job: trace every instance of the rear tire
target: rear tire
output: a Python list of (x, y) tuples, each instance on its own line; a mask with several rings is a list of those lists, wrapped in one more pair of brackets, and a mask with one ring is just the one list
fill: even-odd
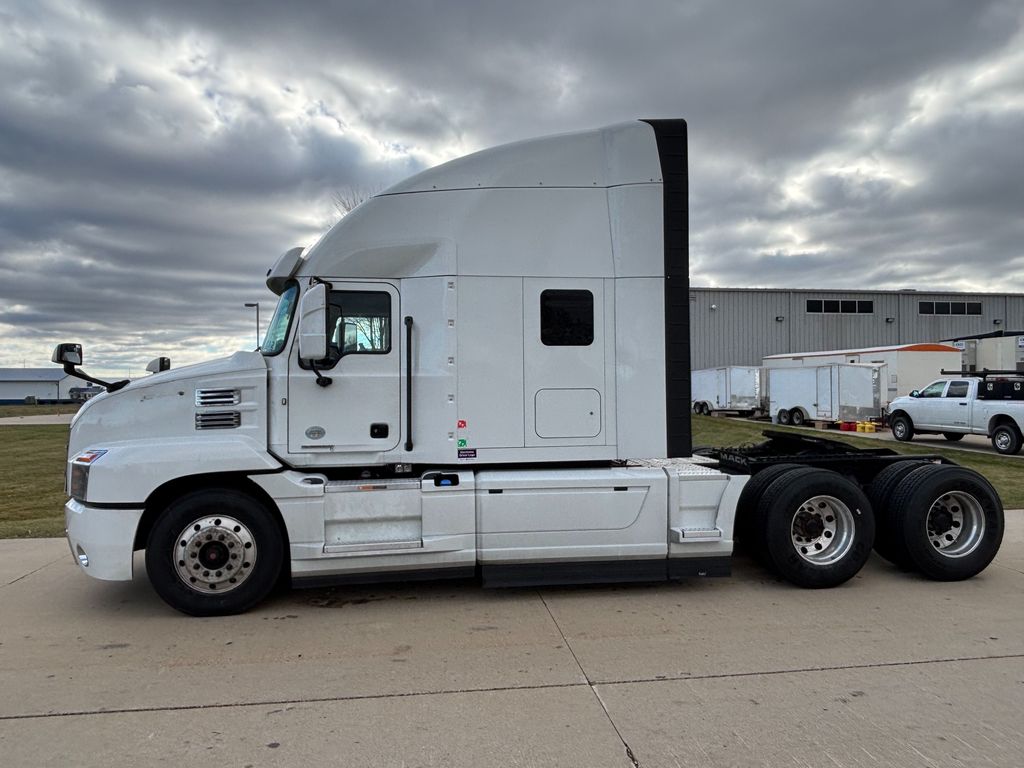
[(695, 401), (692, 408), (694, 414), (699, 415), (702, 413), (701, 403)]
[(944, 432), (942, 434), (945, 439), (950, 442), (958, 442), (963, 439), (965, 433), (958, 433)]
[(902, 537), (904, 546), (914, 567), (930, 580), (955, 581), (970, 578), (986, 568), (998, 552), (1003, 536), (1004, 522), (1002, 503), (992, 485), (976, 472), (965, 468), (945, 465), (926, 465), (908, 474), (898, 486), (892, 500), (895, 524)]
[(878, 473), (868, 486), (866, 492), (875, 514), (876, 529), (874, 549), (883, 558), (900, 568), (907, 570), (912, 569), (912, 564), (904, 546), (902, 535), (896, 528), (891, 501), (894, 491), (902, 480), (910, 473), (930, 463), (918, 460), (908, 460), (890, 464)]
[(764, 535), (764, 546), (773, 569), (787, 581), (804, 588), (826, 588), (840, 585), (858, 573), (870, 556), (875, 530), (874, 519), (869, 500), (855, 484), (833, 471), (813, 468), (804, 468), (786, 473), (772, 482), (761, 498), (757, 510), (758, 524)]
[(1022, 440), (1021, 434), (1017, 428), (1011, 424), (1001, 424), (992, 431), (991, 441), (994, 449), (999, 453), (1003, 455), (1015, 455), (1021, 450)]
[(798, 408), (794, 408), (790, 413), (790, 423), (794, 426), (801, 426), (805, 423), (805, 418), (802, 410)]
[(780, 425), (789, 425), (791, 421), (791, 417), (789, 411), (783, 409), (778, 412), (777, 416), (777, 420)]
[(744, 549), (764, 565), (768, 565), (768, 558), (763, 546), (763, 535), (756, 526), (758, 503), (766, 489), (778, 478), (793, 470), (804, 469), (803, 465), (791, 464), (780, 464), (765, 468), (751, 477), (744, 486), (737, 503), (734, 527), (735, 538), (742, 544)]
[(190, 493), (171, 503), (156, 521), (149, 535), (145, 556), (147, 573), (153, 586), (162, 599), (178, 611), (195, 616), (211, 616), (241, 613), (251, 608), (264, 599), (274, 587), (280, 574), (285, 550), (284, 539), (271, 510), (250, 496), (232, 489), (206, 489)]
[(890, 425), (892, 434), (897, 441), (908, 442), (912, 440), (914, 435), (914, 430), (912, 422), (906, 415), (901, 414), (892, 418)]

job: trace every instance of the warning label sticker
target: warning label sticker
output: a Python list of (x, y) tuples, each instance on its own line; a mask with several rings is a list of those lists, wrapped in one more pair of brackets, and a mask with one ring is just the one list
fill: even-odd
[(474, 459), (477, 457), (477, 453), (476, 449), (458, 449), (458, 459)]

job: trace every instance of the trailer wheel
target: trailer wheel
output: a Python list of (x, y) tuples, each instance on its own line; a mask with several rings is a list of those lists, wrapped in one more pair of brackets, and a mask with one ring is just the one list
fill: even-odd
[(1022, 440), (1021, 434), (1013, 424), (1000, 424), (992, 431), (991, 440), (994, 449), (999, 453), (1005, 455), (1015, 455), (1021, 450)]
[(942, 434), (945, 439), (950, 442), (958, 442), (963, 439), (965, 433), (958, 433), (944, 432)]
[(767, 556), (762, 545), (763, 535), (756, 526), (758, 504), (764, 492), (776, 479), (793, 470), (805, 468), (801, 465), (795, 464), (781, 464), (768, 467), (753, 475), (744, 486), (737, 503), (734, 525), (735, 537), (751, 555), (764, 564), (768, 565)]
[(805, 418), (802, 410), (798, 408), (794, 408), (790, 413), (790, 423), (794, 426), (801, 426), (805, 423)]
[(914, 430), (913, 425), (909, 417), (903, 414), (899, 414), (892, 418), (890, 424), (892, 435), (897, 441), (908, 442), (912, 440), (914, 435)]
[(274, 586), (281, 571), (284, 549), (282, 536), (270, 510), (250, 496), (231, 489), (205, 489), (188, 494), (171, 503), (155, 522), (148, 539), (146, 551), (146, 569), (151, 582), (161, 598), (174, 608), (189, 615), (202, 616), (224, 615), (244, 612), (265, 598)]
[(813, 468), (804, 468), (786, 473), (771, 483), (758, 504), (758, 520), (764, 535), (764, 545), (772, 565), (778, 574), (795, 585), (806, 588), (824, 588), (838, 586), (857, 574), (870, 556), (875, 530), (874, 519), (869, 500), (855, 484), (833, 471)]
[(695, 402), (692, 409), (694, 414), (700, 415), (702, 412), (702, 406), (700, 402)]
[(1003, 507), (998, 495), (989, 482), (977, 472), (961, 467), (942, 465), (928, 465), (909, 473), (898, 486), (892, 500), (895, 522), (913, 566), (928, 578), (941, 581), (954, 581), (970, 578), (985, 569), (997, 553), (1003, 537), (1004, 525)]
[(778, 412), (777, 416), (777, 420), (780, 425), (789, 425), (791, 420), (791, 416), (788, 410), (783, 409)]
[(879, 555), (900, 568), (909, 569), (913, 566), (903, 544), (902, 536), (896, 529), (891, 502), (893, 493), (901, 481), (911, 472), (930, 463), (922, 460), (905, 460), (888, 465), (878, 473), (866, 489), (867, 495), (875, 514), (876, 530), (874, 548)]

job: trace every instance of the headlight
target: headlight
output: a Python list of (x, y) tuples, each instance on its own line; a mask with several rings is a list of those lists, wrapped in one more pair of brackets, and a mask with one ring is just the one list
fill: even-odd
[(91, 465), (108, 452), (104, 448), (84, 451), (71, 460), (69, 495), (77, 501), (85, 501), (87, 496), (89, 472)]

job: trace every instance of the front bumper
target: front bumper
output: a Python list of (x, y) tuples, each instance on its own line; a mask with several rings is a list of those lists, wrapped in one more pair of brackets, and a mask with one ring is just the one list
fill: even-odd
[(133, 549), (135, 536), (144, 508), (115, 509), (92, 507), (72, 499), (65, 504), (65, 518), (67, 538), (76, 563), (90, 576), (104, 580), (131, 580), (133, 573)]

